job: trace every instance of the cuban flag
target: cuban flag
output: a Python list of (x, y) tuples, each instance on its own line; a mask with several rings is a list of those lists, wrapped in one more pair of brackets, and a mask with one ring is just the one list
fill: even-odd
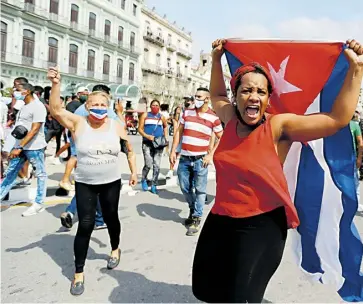
[[(332, 284), (344, 301), (363, 301), (363, 277), (360, 271), (363, 253), (363, 246), (353, 221), (358, 205), (354, 177), (355, 173), (355, 159), (352, 136), (348, 126), (332, 136), (306, 143), (293, 143), (284, 165), (284, 170), (292, 199), (298, 212), (301, 223), (297, 229), (292, 231), (293, 247), (300, 267), (308, 275), (324, 284)], [(348, 67), (348, 63), (343, 53), (344, 43), (328, 43), (285, 41), (247, 41), (231, 39), (224, 45), (226, 58), (232, 75), (242, 65), (256, 61), (270, 71), (274, 87), (274, 93), (270, 100), (271, 106), (269, 112), (274, 114), (290, 112), (302, 115), (323, 112), (330, 112), (343, 83)]]

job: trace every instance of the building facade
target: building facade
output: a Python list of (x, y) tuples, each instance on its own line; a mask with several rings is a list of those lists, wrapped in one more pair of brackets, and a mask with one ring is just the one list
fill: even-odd
[(174, 103), (178, 103), (182, 101), (183, 96), (190, 94), (189, 88), (191, 81), (191, 65), (192, 53), (191, 55), (192, 42), (191, 33), (179, 28), (176, 24), (168, 21), (165, 15), (162, 17), (155, 12), (155, 8), (151, 9), (143, 5), (141, 13), (141, 17), (143, 42), (143, 50), (141, 67), (142, 71), (142, 95), (147, 104), (153, 99), (157, 99), (164, 103), (168, 103), (172, 107)]
[(14, 79), (21, 76), (28, 78), (32, 84), (44, 86), (49, 85), (46, 75), (48, 67), (59, 65), (62, 76), (62, 91), (63, 95), (74, 93), (79, 86), (86, 86), (91, 90), (94, 84), (103, 83), (110, 86), (114, 97), (124, 97), (134, 103), (138, 102), (140, 95), (141, 68), (140, 64), (142, 35), (140, 25), (142, 0), (5, 0), (1, 0), (1, 87), (11, 87)]

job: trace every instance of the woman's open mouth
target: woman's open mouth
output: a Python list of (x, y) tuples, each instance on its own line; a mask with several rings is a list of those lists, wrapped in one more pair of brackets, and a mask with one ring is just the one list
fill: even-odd
[(258, 118), (260, 113), (260, 106), (256, 105), (250, 105), (246, 107), (245, 112), (246, 116), (247, 116), (252, 119)]

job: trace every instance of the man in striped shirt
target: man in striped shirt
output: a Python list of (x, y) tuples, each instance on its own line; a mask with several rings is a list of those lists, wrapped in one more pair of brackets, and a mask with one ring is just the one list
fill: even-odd
[(174, 136), (172, 150), (170, 156), (170, 161), (173, 166), (176, 161), (176, 149), (181, 139), (182, 146), (178, 169), (178, 177), (180, 186), (185, 198), (189, 205), (190, 212), (189, 217), (185, 220), (185, 224), (188, 228), (187, 235), (191, 236), (197, 234), (200, 228), (200, 224), (206, 197), (206, 193), (208, 170), (208, 165), (212, 162), (214, 153), (218, 145), (218, 141), (214, 145), (210, 150), (210, 140), (213, 133), (215, 133), (217, 140), (221, 137), (223, 133), (223, 129), (220, 120), (210, 108), (209, 110), (210, 95), (209, 90), (205, 88), (198, 88), (195, 97), (195, 109), (185, 109), (178, 128)]

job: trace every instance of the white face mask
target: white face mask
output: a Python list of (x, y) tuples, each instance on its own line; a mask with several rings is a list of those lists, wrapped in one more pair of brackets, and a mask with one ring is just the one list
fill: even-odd
[(194, 104), (195, 102), (195, 106), (198, 110), (200, 108), (204, 105), (205, 101), (203, 100), (195, 99)]

